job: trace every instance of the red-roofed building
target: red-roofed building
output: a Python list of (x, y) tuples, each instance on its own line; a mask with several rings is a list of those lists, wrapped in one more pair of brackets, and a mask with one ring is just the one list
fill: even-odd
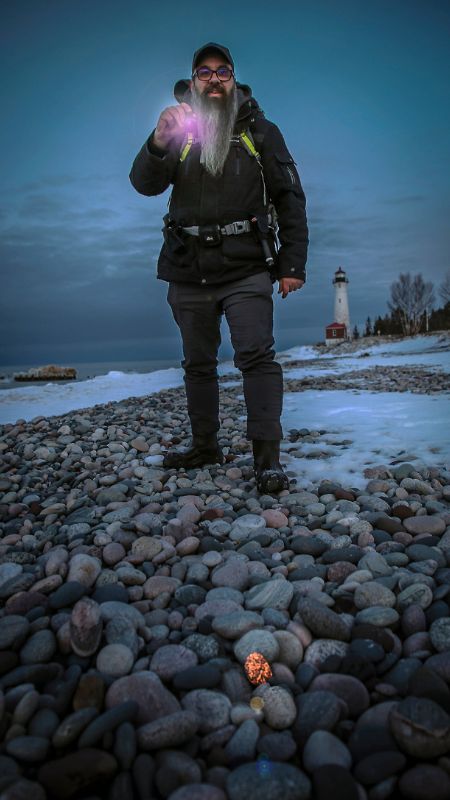
[(334, 322), (326, 326), (326, 346), (334, 345), (347, 339), (347, 331), (346, 326), (342, 323)]

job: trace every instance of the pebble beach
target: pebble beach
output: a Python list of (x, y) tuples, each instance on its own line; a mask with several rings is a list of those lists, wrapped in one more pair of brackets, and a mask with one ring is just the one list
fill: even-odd
[[(161, 467), (162, 453), (189, 441), (184, 393), (178, 387), (47, 417), (42, 415), (3, 424), (0, 433), (0, 800), (306, 800), (448, 800), (450, 796), (450, 467), (441, 454), (417, 461), (413, 452), (384, 459), (382, 442), (376, 462), (366, 466), (356, 483), (347, 471), (327, 475), (327, 450), (343, 442), (320, 447), (330, 434), (329, 428), (286, 427), (282, 451), (291, 488), (275, 497), (257, 494), (240, 383), (223, 376), (221, 380), (221, 444), (227, 461), (188, 472)], [(315, 391), (401, 392), (449, 397), (448, 374), (425, 366), (371, 367), (361, 363), (361, 369), (313, 378)], [(286, 375), (286, 391), (299, 397), (310, 388), (311, 377)], [(311, 460), (323, 466), (306, 485), (290, 465), (301, 460), (306, 471)], [(258, 677), (250, 672), (248, 657), (256, 652), (268, 669)], [(289, 370), (303, 365), (291, 359)]]

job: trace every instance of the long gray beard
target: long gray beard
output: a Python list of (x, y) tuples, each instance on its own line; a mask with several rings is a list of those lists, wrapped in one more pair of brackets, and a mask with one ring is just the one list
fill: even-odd
[(201, 154), (200, 161), (211, 175), (215, 177), (221, 175), (230, 147), (231, 141), (238, 112), (238, 101), (236, 85), (229, 95), (224, 94), (221, 99), (210, 98), (206, 95), (198, 93), (194, 88), (192, 92), (192, 106), (197, 116), (198, 122), (198, 130), (201, 146)]

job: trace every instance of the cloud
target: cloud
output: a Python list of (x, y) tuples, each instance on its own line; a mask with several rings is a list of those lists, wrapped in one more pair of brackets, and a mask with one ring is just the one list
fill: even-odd
[(396, 205), (411, 204), (423, 204), (426, 200), (425, 196), (421, 195), (404, 195), (406, 196), (391, 197), (387, 197), (385, 201), (388, 204)]
[(88, 193), (81, 179), (68, 181), (63, 175), (60, 180), (45, 180), (39, 186), (27, 184), (13, 197), (5, 213), (0, 215), (3, 312), (0, 321), (0, 334), (3, 342), (13, 348), (33, 340), (37, 344), (81, 342), (111, 342), (121, 337), (125, 339), (152, 337), (152, 330), (175, 331), (170, 312), (165, 302), (166, 285), (155, 281), (156, 261), (162, 242), (161, 221), (163, 210), (156, 211), (158, 204), (152, 203), (149, 216), (149, 207), (123, 208), (119, 198), (113, 194), (111, 206), (106, 206), (98, 196), (105, 190), (105, 181), (98, 178), (90, 185), (97, 188)]
[[(149, 198), (137, 195), (126, 177), (114, 175), (73, 176), (62, 174), (23, 184), (10, 194), (0, 208), (0, 244), (1, 284), (4, 308), (0, 322), (0, 336), (13, 350), (28, 347), (30, 341), (50, 347), (109, 347), (113, 358), (112, 342), (142, 341), (144, 350), (151, 345), (157, 355), (164, 356), (164, 349), (177, 338), (178, 332), (165, 299), (167, 284), (156, 280), (156, 264), (162, 241), (162, 218), (166, 210), (166, 197)], [(420, 270), (423, 252), (416, 242), (411, 243), (411, 209), (420, 208), (422, 195), (398, 195), (385, 199), (392, 210), (387, 214), (383, 203), (367, 199), (357, 187), (335, 187), (320, 183), (309, 188), (307, 209), (310, 234), (307, 283), (299, 302), (285, 301), (275, 311), (276, 328), (285, 343), (293, 331), (298, 331), (304, 342), (308, 331), (315, 331), (314, 340), (331, 318), (334, 304), (333, 273), (342, 264), (350, 279), (349, 292), (352, 320), (384, 312), (391, 284), (401, 270)]]

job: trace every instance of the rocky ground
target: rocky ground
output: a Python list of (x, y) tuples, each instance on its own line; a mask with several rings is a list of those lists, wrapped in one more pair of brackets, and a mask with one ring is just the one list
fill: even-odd
[[(365, 489), (324, 479), (307, 491), (295, 485), (275, 498), (256, 494), (249, 448), (243, 432), (241, 388), (222, 386), (222, 441), (227, 463), (185, 473), (144, 462), (187, 438), (184, 398), (179, 389), (44, 419), (0, 427), (0, 732), (0, 800), (75, 798), (119, 800), (308, 800), (380, 800), (394, 798), (445, 800), (450, 797), (450, 471), (432, 463), (418, 472), (412, 463), (380, 464), (367, 470)], [(263, 654), (273, 675), (258, 685), (251, 682), (244, 666), (249, 653)], [(377, 367), (358, 387), (384, 390), (393, 374)], [(289, 431), (284, 449), (301, 453), (302, 442), (327, 432)], [(410, 370), (402, 377), (426, 388), (431, 376)], [(325, 380), (360, 380), (357, 373)]]
[[(304, 391), (308, 389), (321, 390), (364, 390), (388, 392), (409, 392), (421, 394), (433, 394), (446, 392), (450, 391), (450, 382), (448, 374), (439, 370), (432, 370), (420, 367), (378, 366), (376, 369), (372, 368), (343, 372), (335, 375), (309, 376), (300, 379), (286, 378), (284, 383), (286, 391)], [(293, 362), (292, 368), (299, 366), (306, 366), (305, 362)]]

